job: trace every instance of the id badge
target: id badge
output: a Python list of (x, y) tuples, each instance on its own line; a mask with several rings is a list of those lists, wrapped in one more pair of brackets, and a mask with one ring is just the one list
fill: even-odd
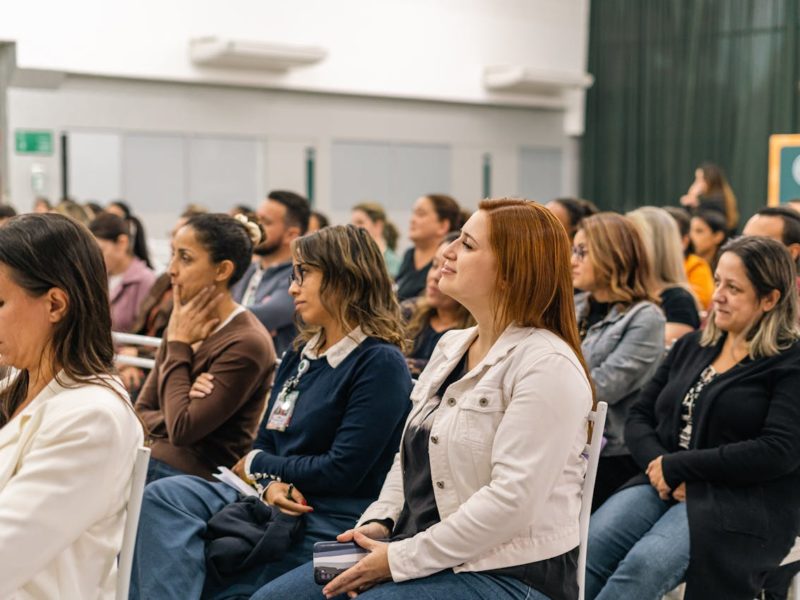
[(286, 392), (282, 391), (278, 396), (270, 414), (266, 427), (267, 430), (274, 430), (283, 432), (289, 426), (299, 393), (296, 391)]

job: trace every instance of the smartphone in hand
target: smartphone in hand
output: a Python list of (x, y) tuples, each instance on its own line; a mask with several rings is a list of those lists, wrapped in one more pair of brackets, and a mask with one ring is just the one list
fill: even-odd
[(314, 581), (320, 585), (325, 585), (337, 576), (360, 561), (370, 551), (353, 542), (343, 542), (332, 541), (328, 542), (318, 542), (314, 544), (313, 553)]

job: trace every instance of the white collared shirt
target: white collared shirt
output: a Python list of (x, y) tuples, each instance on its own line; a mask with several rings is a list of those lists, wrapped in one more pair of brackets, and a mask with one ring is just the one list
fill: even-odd
[(316, 351), (320, 343), (321, 333), (318, 333), (311, 338), (302, 351), (302, 356), (311, 360), (315, 360), (324, 356), (332, 368), (336, 368), (353, 351), (368, 337), (362, 330), (357, 326), (339, 341), (324, 352), (320, 354)]

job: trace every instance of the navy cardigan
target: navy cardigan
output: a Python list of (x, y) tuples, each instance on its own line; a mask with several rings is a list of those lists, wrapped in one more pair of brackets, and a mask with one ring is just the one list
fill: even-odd
[[(625, 433), (627, 444), (638, 465), (645, 470), (649, 462), (661, 455), (665, 481), (673, 489), (685, 481), (691, 546), (685, 599), (752, 599), (760, 589), (765, 573), (778, 565), (792, 546), (800, 525), (800, 342), (775, 356), (743, 361), (713, 379), (701, 393), (695, 405), (692, 435), (688, 451), (679, 449), (681, 401), (703, 371), (720, 353), (724, 337), (716, 344), (705, 348), (699, 344), (702, 331), (685, 335), (676, 344), (630, 410)], [(627, 484), (650, 483), (642, 474)]]
[(285, 381), (296, 374), (301, 357), (301, 352), (290, 350), (284, 355), (274, 383), (268, 407), (259, 429), (254, 449), (263, 450), (255, 455), (250, 466), (250, 473), (265, 473), (295, 485), (307, 497), (330, 497), (373, 498), (377, 497), (397, 451), (405, 420), (410, 408), (411, 377), (404, 358), (398, 347), (368, 336), (334, 369), (324, 356), (310, 361), (310, 367), (302, 376), (297, 390), (299, 394), (290, 424), (284, 432), (265, 429), (274, 402)]

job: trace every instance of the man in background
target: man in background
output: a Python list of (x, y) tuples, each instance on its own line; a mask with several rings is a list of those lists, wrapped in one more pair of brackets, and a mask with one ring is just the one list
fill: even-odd
[(291, 269), (291, 242), (307, 232), (311, 207), (307, 200), (292, 191), (271, 191), (256, 209), (256, 215), (265, 233), (265, 239), (253, 250), (257, 258), (231, 292), (235, 300), (252, 311), (271, 334), (278, 357), (288, 348), (296, 334), (293, 301), (288, 292)]

